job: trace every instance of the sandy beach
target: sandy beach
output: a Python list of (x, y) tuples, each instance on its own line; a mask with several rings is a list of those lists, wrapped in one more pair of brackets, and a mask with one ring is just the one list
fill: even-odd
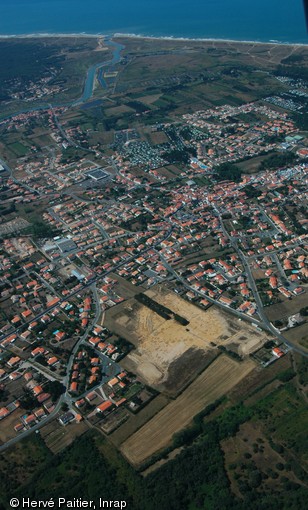
[(3, 39), (7, 40), (10, 39), (53, 38), (89, 38), (112, 39), (123, 38), (147, 40), (159, 41), (192, 42), (200, 42), (209, 43), (213, 42), (218, 43), (232, 43), (243, 44), (266, 45), (274, 46), (275, 45), (279, 45), (297, 47), (307, 47), (308, 44), (300, 43), (284, 42), (276, 40), (265, 41), (251, 40), (242, 40), (222, 38), (192, 38), (186, 37), (164, 36), (159, 37), (153, 36), (140, 35), (132, 33), (116, 33), (112, 34), (90, 33), (45, 33), (18, 34), (0, 34), (0, 40)]

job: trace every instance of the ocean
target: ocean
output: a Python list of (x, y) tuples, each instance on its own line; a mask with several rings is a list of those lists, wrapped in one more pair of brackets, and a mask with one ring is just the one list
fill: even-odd
[(172, 36), (176, 37), (205, 38), (264, 41), (273, 41), (308, 44), (308, 40), (302, 0), (132, 0), (0, 0), (0, 35), (13, 35), (47, 33), (70, 33), (109, 34), (120, 33), (159, 37)]

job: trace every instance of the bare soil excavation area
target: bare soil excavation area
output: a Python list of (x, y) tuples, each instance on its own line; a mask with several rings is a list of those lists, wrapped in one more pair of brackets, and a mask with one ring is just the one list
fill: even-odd
[[(246, 324), (242, 323), (213, 306), (206, 311), (186, 301), (162, 285), (158, 285), (146, 292), (147, 296), (168, 308), (173, 312), (188, 320), (189, 324), (185, 326), (173, 319), (167, 320), (133, 298), (107, 312), (105, 325), (134, 344), (136, 348), (122, 362), (124, 368), (138, 374), (146, 383), (161, 390), (167, 384), (169, 394), (173, 394), (170, 390), (170, 377), (174, 388), (174, 394), (185, 387), (189, 381), (187, 370), (192, 374), (199, 374), (208, 364), (210, 351), (215, 350), (217, 345), (226, 345), (232, 342), (232, 346), (241, 354), (248, 354), (253, 346), (261, 344), (265, 340), (265, 336)], [(190, 363), (185, 363), (186, 358)]]

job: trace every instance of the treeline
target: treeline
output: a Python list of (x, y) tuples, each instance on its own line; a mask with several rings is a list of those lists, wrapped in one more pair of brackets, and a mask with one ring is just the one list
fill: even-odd
[(209, 405), (202, 411), (196, 415), (193, 419), (193, 425), (177, 433), (173, 437), (173, 448), (176, 448), (191, 444), (193, 440), (199, 436), (202, 432), (204, 428), (204, 418), (209, 415), (215, 410), (219, 407), (224, 400), (224, 396)]
[[(265, 465), (262, 469), (251, 459), (251, 455), (246, 452), (245, 461), (241, 460), (239, 465), (243, 473), (237, 483), (240, 493), (240, 498), (232, 492), (226, 470), (224, 453), (221, 448), (221, 441), (233, 436), (238, 432), (240, 425), (254, 417), (262, 419), (262, 408), (248, 408), (243, 403), (227, 408), (215, 419), (205, 421), (204, 418), (213, 412), (224, 401), (220, 399), (206, 408), (195, 418), (189, 432), (179, 434), (174, 438), (179, 446), (188, 445), (173, 459), (145, 477), (141, 476), (134, 471), (109, 442), (94, 432), (89, 432), (76, 440), (71, 446), (56, 456), (37, 459), (39, 450), (36, 448), (32, 454), (35, 459), (26, 483), (21, 485), (18, 477), (13, 478), (16, 468), (16, 457), (5, 456), (5, 460), (2, 464), (0, 483), (1, 490), (0, 497), (4, 505), (2, 509), (8, 507), (7, 501), (12, 495), (37, 499), (43, 494), (45, 499), (64, 497), (68, 499), (78, 498), (97, 501), (100, 497), (109, 501), (123, 500), (127, 502), (126, 508), (134, 510), (186, 510), (190, 509), (217, 510), (297, 510), (304, 507), (308, 496), (307, 486), (291, 481), (288, 477), (280, 476), (279, 484), (263, 487), (263, 481), (269, 478), (277, 479), (279, 474)], [(279, 454), (283, 453), (283, 446), (274, 444), (270, 438), (270, 444)], [(233, 471), (234, 478), (238, 474), (230, 464), (227, 469)], [(276, 464), (278, 472), (283, 469), (283, 463)], [(27, 455), (27, 474), (29, 471), (29, 455)], [(26, 443), (22, 443), (20, 448), (27, 448)], [(302, 478), (303, 473), (299, 471), (298, 476)]]
[[(293, 65), (295, 63), (289, 62), (291, 65), (279, 65), (274, 73), (275, 75), (280, 76), (286, 76), (290, 78), (297, 79), (307, 80), (308, 78), (308, 68), (302, 65)], [(285, 62), (286, 64), (286, 60), (285, 58)]]
[(294, 153), (290, 152), (283, 152), (285, 153), (280, 153), (274, 154), (263, 160), (260, 165), (260, 170), (275, 169), (286, 166), (287, 165), (292, 163), (296, 160), (296, 156)]
[(214, 169), (215, 173), (215, 178), (219, 181), (226, 180), (230, 180), (234, 182), (240, 182), (242, 173), (242, 170), (237, 166), (231, 163), (226, 162), (220, 165)]
[(173, 319), (182, 325), (186, 327), (189, 323), (189, 321), (181, 316), (175, 313), (171, 310), (163, 305), (155, 301), (145, 294), (140, 292), (139, 294), (135, 295), (135, 299), (159, 315), (166, 320)]
[(230, 357), (236, 360), (237, 361), (243, 361), (243, 358), (237, 353), (236, 352), (226, 348), (225, 346), (221, 345), (219, 345), (218, 348), (220, 350)]
[(163, 157), (169, 164), (178, 163), (188, 164), (190, 160), (190, 155), (187, 150), (181, 150), (175, 149), (164, 153)]
[(292, 115), (292, 119), (295, 123), (298, 129), (300, 130), (304, 130), (304, 131), (308, 130), (308, 113), (304, 112), (298, 113), (299, 112), (294, 112)]
[(34, 221), (31, 225), (24, 230), (24, 233), (29, 234), (36, 238), (50, 238), (55, 237), (58, 233), (58, 231), (53, 229), (49, 224), (39, 219)]

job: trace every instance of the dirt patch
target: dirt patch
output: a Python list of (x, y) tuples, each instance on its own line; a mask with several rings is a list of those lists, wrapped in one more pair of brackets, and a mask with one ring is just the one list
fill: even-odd
[(307, 353), (308, 351), (308, 324), (304, 323), (296, 327), (284, 332), (284, 336), (289, 340), (293, 342), (301, 347), (306, 349)]
[(132, 464), (137, 466), (141, 464), (156, 452), (165, 447), (170, 443), (174, 434), (187, 426), (195, 415), (208, 405), (222, 396), (247, 375), (255, 366), (253, 362), (249, 360), (239, 363), (231, 359), (224, 355), (222, 355), (216, 360), (174, 401), (169, 404), (151, 420), (123, 444), (121, 450), (124, 455)]
[(26, 414), (25, 410), (18, 408), (20, 409), (17, 409), (8, 416), (2, 420), (1, 419), (0, 440), (0, 444), (4, 444), (5, 443), (11, 439), (15, 438), (18, 434), (14, 431), (14, 426), (20, 423), (20, 418), (21, 416)]
[(168, 376), (165, 383), (158, 387), (159, 391), (161, 391), (172, 397), (177, 396), (179, 392), (189, 385), (196, 377), (199, 374), (211, 364), (220, 353), (217, 349), (206, 351), (199, 349), (194, 349), (192, 348), (187, 350), (184, 354), (171, 363), (168, 369)]
[(88, 430), (88, 426), (85, 422), (77, 423), (71, 423), (65, 427), (59, 424), (58, 420), (54, 420), (41, 429), (41, 435), (47, 447), (55, 454), (56, 454), (63, 450), (68, 446), (78, 437), (84, 433)]
[[(211, 348), (210, 342), (217, 341), (222, 337), (229, 337), (231, 333), (228, 323), (215, 307), (205, 311), (185, 301), (173, 293), (162, 287), (156, 287), (156, 289), (146, 292), (151, 298), (169, 308), (189, 321), (188, 326), (183, 326), (173, 319), (166, 320), (150, 309), (134, 300), (130, 300), (113, 312), (112, 316), (113, 322), (112, 326), (118, 334), (122, 334), (136, 346), (136, 351), (132, 352), (127, 358), (139, 375), (151, 385), (163, 384), (168, 378), (168, 370), (170, 365), (190, 349), (196, 349), (205, 351)], [(106, 325), (108, 326), (108, 319)]]
[(127, 301), (107, 311), (105, 322), (106, 326), (135, 345), (136, 349), (129, 354), (122, 364), (126, 369), (138, 374), (144, 382), (162, 391), (166, 390), (171, 395), (175, 395), (187, 385), (208, 363), (207, 356), (218, 345), (228, 346), (231, 342), (235, 351), (245, 356), (259, 347), (266, 341), (266, 335), (247, 324), (240, 323), (232, 317), (213, 306), (206, 311), (183, 299), (162, 285), (158, 285), (145, 293), (152, 299), (187, 320), (190, 324), (183, 326), (174, 319), (167, 320), (146, 306), (133, 299)]
[(298, 313), (299, 310), (307, 305), (308, 298), (306, 292), (298, 296), (292, 298), (291, 300), (285, 299), (280, 303), (275, 304), (268, 307), (264, 309), (269, 320), (273, 321), (281, 319), (285, 319), (294, 314)]

